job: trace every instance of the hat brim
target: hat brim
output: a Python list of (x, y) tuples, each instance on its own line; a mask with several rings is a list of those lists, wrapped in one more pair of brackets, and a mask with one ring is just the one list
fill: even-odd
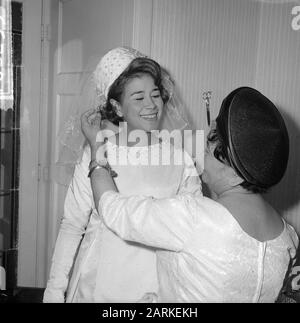
[(219, 130), (224, 141), (228, 148), (228, 155), (230, 163), (239, 175), (249, 183), (265, 188), (271, 187), (279, 182), (283, 176), (287, 167), (289, 152), (289, 141), (287, 129), (283, 119), (276, 107), (271, 101), (256, 90), (248, 87), (242, 87), (232, 92), (223, 102), (218, 119)]

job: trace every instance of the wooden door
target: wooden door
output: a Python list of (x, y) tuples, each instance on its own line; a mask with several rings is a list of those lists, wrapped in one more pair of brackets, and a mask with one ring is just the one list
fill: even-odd
[(27, 287), (34, 287), (38, 285), (37, 278), (38, 274), (37, 257), (38, 248), (37, 247), (38, 236), (40, 233), (38, 228), (39, 216), (38, 212), (39, 198), (39, 168), (40, 122), (40, 96), (41, 84), (40, 80), (41, 70), (41, 35), (42, 13), (42, 0), (28, 0), (22, 1), (23, 5), (22, 59), (21, 78), (21, 84), (19, 88), (21, 92), (20, 123), (20, 184), (18, 230), (18, 257), (17, 280), (18, 286)]
[(49, 56), (50, 66), (49, 70), (54, 72), (49, 77), (49, 107), (49, 114), (52, 124), (50, 134), (51, 139), (50, 174), (50, 194), (47, 230), (47, 271), (49, 271), (54, 246), (63, 212), (63, 206), (67, 187), (57, 182), (55, 173), (56, 169), (55, 164), (59, 156), (58, 135), (63, 124), (68, 118), (75, 97), (79, 92), (81, 76), (92, 72), (101, 57), (109, 50), (115, 47), (124, 45), (131, 46), (133, 34), (134, 0), (128, 0), (72, 0), (51, 2), (49, 27), (51, 31), (50, 52)]

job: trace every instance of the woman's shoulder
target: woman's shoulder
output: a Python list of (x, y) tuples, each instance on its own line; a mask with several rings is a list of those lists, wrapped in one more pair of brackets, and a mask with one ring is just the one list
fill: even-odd
[(297, 235), (294, 230), (270, 204), (265, 201), (262, 197), (252, 198), (245, 195), (244, 197), (237, 199), (223, 199), (220, 201), (230, 214), (233, 220), (243, 233), (251, 239), (255, 239), (259, 242), (266, 242), (275, 243), (284, 239), (289, 243), (297, 240)]
[(285, 230), (287, 239), (289, 240), (292, 246), (296, 249), (298, 248), (299, 244), (299, 238), (297, 233), (293, 226), (290, 224), (284, 219), (283, 220), (285, 224)]
[(213, 228), (218, 228), (220, 225), (223, 229), (227, 228), (228, 229), (232, 228), (232, 216), (230, 212), (220, 203), (208, 197), (203, 196), (199, 196), (195, 197), (193, 194), (188, 194), (188, 198), (186, 198), (186, 204), (190, 211), (195, 217), (195, 222), (201, 226), (204, 223), (209, 226)]

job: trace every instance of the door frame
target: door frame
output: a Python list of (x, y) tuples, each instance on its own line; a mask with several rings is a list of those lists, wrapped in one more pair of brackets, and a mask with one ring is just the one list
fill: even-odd
[(18, 252), (17, 287), (44, 287), (45, 275), (46, 222), (47, 213), (46, 208), (47, 176), (47, 117), (48, 113), (47, 96), (47, 67), (44, 60), (47, 50), (44, 40), (44, 17), (47, 10), (47, 0), (16, 0), (23, 3), (22, 64), (21, 108), (20, 145), (20, 185), (18, 231)]

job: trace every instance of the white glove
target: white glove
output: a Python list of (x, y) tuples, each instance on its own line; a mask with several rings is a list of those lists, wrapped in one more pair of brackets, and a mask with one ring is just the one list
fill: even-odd
[(78, 246), (81, 240), (82, 235), (68, 229), (64, 228), (64, 225), (62, 224), (56, 243), (51, 266), (50, 275), (44, 295), (43, 302), (46, 303), (63, 303), (65, 300), (65, 293), (67, 289), (69, 281), (69, 275), (73, 264), (75, 259), (75, 254)]

